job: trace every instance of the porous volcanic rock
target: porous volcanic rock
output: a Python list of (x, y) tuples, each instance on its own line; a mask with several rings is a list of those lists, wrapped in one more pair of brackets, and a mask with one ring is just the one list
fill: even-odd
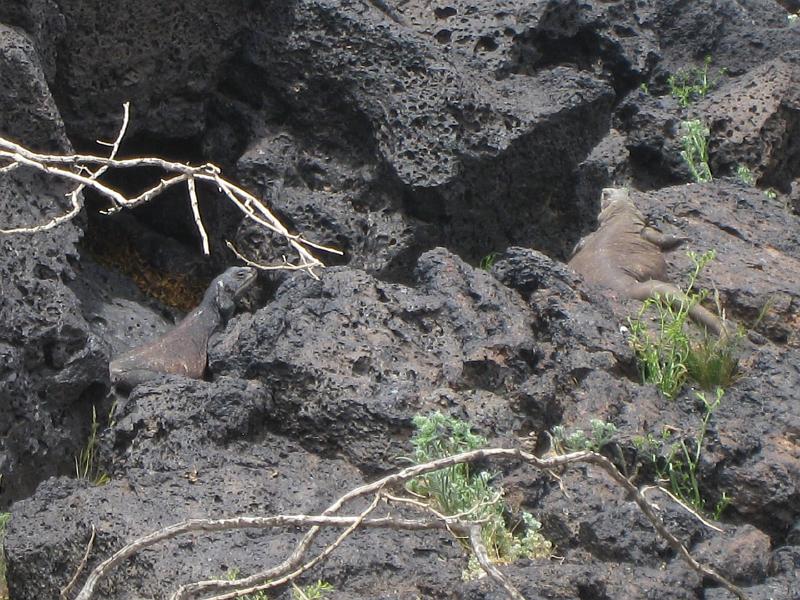
[(704, 120), (710, 129), (712, 142), (710, 147), (712, 172), (719, 175), (736, 174), (738, 167), (745, 166), (752, 172), (755, 183), (764, 188), (773, 187), (785, 193), (789, 192), (792, 180), (800, 169), (800, 152), (793, 146), (800, 133), (800, 50), (758, 67), (740, 78), (731, 82), (693, 108), (693, 116)]
[[(666, 525), (691, 550), (736, 580), (753, 599), (792, 600), (797, 597), (800, 511), (798, 285), (797, 49), (800, 30), (772, 0), (525, 2), (521, 0), (295, 0), (137, 3), (126, 0), (8, 0), (0, 3), (0, 131), (38, 150), (86, 149), (116, 133), (123, 101), (131, 101), (132, 119), (122, 154), (164, 154), (199, 164), (213, 160), (264, 198), (292, 231), (345, 251), (341, 257), (319, 253), (334, 268), (262, 278), (249, 307), (212, 338), (207, 382), (166, 376), (121, 396), (106, 393), (108, 356), (168, 327), (160, 307), (75, 245), (82, 232), (114, 242), (120, 215), (76, 220), (39, 235), (0, 237), (0, 509), (13, 513), (4, 544), (12, 600), (55, 598), (82, 558), (93, 524), (97, 529), (89, 570), (133, 537), (190, 517), (319, 512), (341, 493), (407, 463), (413, 416), (436, 408), (469, 422), (492, 443), (550, 453), (552, 427), (588, 430), (594, 418), (616, 425), (616, 438), (600, 448), (637, 486), (657, 483), (647, 434), (692, 443), (704, 416), (697, 389), (688, 386), (672, 401), (641, 381), (625, 329), (640, 304), (589, 286), (563, 264), (576, 240), (595, 226), (601, 187), (625, 184), (653, 226), (689, 238), (686, 249), (718, 251), (698, 284), (716, 288), (731, 320), (755, 328), (739, 341), (740, 369), (708, 423), (697, 474), (707, 513), (725, 494), (731, 502), (712, 529), (656, 489), (648, 491)], [(540, 520), (561, 561), (521, 561), (500, 567), (528, 598), (727, 598), (730, 594), (693, 571), (660, 539), (632, 501), (599, 470), (584, 465), (549, 474), (509, 463), (486, 465), (504, 486), (510, 524), (526, 509)], [(505, 593), (489, 580), (461, 581), (466, 557), (449, 532), (363, 531), (307, 576), (333, 582), (337, 598), (501, 598)], [(167, 597), (179, 584), (240, 569), (245, 576), (286, 558), (299, 530), (191, 534), (146, 550), (120, 566), (101, 584), (101, 598)], [(202, 189), (200, 206), (215, 251), (212, 260), (190, 257), (143, 231), (152, 228), (176, 244), (196, 242), (191, 214), (182, 196), (134, 213), (134, 241), (187, 271), (230, 264), (225, 239), (253, 258), (279, 262), (288, 248), (262, 229), (243, 225), (221, 194)], [(0, 173), (0, 227), (42, 222), (66, 208), (65, 188), (20, 169)], [(709, 116), (713, 183), (688, 185), (690, 173), (681, 157), (680, 122)], [(116, 400), (89, 476), (110, 475), (105, 486), (61, 477), (86, 441), (93, 406), (103, 416)], [(668, 75), (704, 62), (720, 85), (694, 106), (680, 107), (668, 90)], [(742, 162), (779, 195), (724, 180)], [(682, 249), (668, 255), (671, 278), (681, 286), (691, 262)], [(289, 588), (270, 593), (288, 600)]]
[(697, 184), (664, 188), (658, 191), (635, 197), (635, 201), (644, 211), (652, 222), (667, 232), (689, 238), (685, 246), (667, 254), (673, 278), (685, 277), (692, 265), (686, 251), (692, 250), (699, 254), (713, 249), (717, 257), (700, 276), (699, 286), (719, 291), (721, 302), (729, 317), (777, 342), (797, 348), (800, 342), (800, 218), (790, 212), (781, 198), (771, 198), (755, 187), (729, 182), (714, 182), (713, 185)]
[[(72, 468), (69, 452), (77, 452), (76, 438), (83, 435), (88, 425), (88, 402), (107, 379), (107, 350), (102, 341), (92, 334), (81, 313), (79, 303), (66, 284), (75, 276), (71, 264), (79, 257), (75, 246), (81, 231), (75, 223), (67, 223), (62, 227), (34, 234), (20, 233), (0, 236), (0, 476), (0, 504), (29, 495), (43, 477)], [(0, 25), (0, 83), (5, 91), (0, 99), (0, 133), (12, 140), (18, 140), (38, 151), (62, 151), (70, 148), (33, 44), (25, 35), (14, 29)], [(0, 222), (3, 229), (41, 224), (69, 209), (65, 194), (72, 188), (62, 183), (44, 180), (28, 169), (22, 168), (0, 173)]]

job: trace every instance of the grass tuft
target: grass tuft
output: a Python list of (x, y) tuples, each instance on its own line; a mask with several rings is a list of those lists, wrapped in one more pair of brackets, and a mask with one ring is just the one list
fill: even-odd
[(717, 85), (720, 76), (724, 75), (725, 71), (720, 69), (716, 78), (709, 77), (709, 68), (712, 61), (711, 56), (705, 56), (703, 66), (698, 68), (679, 69), (676, 73), (670, 75), (667, 81), (672, 96), (677, 99), (681, 107), (687, 107), (693, 102), (703, 98)]
[(709, 165), (708, 145), (709, 131), (706, 125), (699, 119), (682, 121), (681, 128), (683, 133), (681, 140), (683, 149), (680, 153), (687, 165), (695, 182), (709, 182), (713, 180)]
[[(738, 365), (738, 343), (744, 334), (740, 331), (729, 339), (715, 339), (706, 332), (690, 334), (686, 328), (690, 309), (708, 296), (708, 290), (695, 290), (696, 281), (701, 271), (716, 256), (713, 250), (699, 256), (692, 252), (688, 253), (694, 264), (685, 293), (690, 302), (676, 307), (662, 297), (646, 299), (636, 319), (629, 319), (630, 343), (634, 351), (643, 382), (655, 384), (668, 398), (675, 398), (689, 378), (708, 391), (718, 387), (728, 387), (736, 376)], [(650, 332), (644, 316), (649, 312), (655, 312), (657, 327), (655, 333)]]
[(486, 271), (490, 271), (501, 254), (497, 252), (491, 252), (485, 256), (481, 259), (479, 264), (479, 268)]
[[(76, 478), (89, 481), (96, 486), (104, 485), (110, 481), (110, 477), (99, 470), (96, 463), (97, 459), (96, 455), (98, 444), (98, 433), (100, 425), (97, 419), (96, 410), (95, 406), (92, 406), (92, 419), (89, 437), (86, 444), (78, 456), (75, 457), (75, 464)], [(112, 406), (112, 414), (114, 409)]]

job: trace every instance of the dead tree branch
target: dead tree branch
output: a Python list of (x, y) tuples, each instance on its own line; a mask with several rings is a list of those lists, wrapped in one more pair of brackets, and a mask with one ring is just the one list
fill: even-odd
[[(151, 201), (173, 186), (185, 182), (194, 221), (201, 239), (204, 254), (210, 254), (208, 234), (200, 213), (196, 182), (205, 182), (212, 185), (218, 190), (243, 213), (244, 218), (252, 221), (285, 239), (297, 254), (299, 259), (296, 265), (284, 258), (283, 263), (271, 266), (245, 259), (250, 265), (263, 269), (302, 269), (315, 276), (314, 269), (325, 265), (312, 254), (311, 249), (342, 255), (339, 250), (312, 242), (297, 234), (291, 234), (260, 199), (222, 176), (220, 168), (211, 163), (195, 166), (154, 157), (117, 159), (118, 150), (129, 125), (129, 104), (125, 103), (121, 128), (114, 142), (98, 142), (112, 149), (107, 157), (81, 154), (59, 155), (38, 153), (0, 136), (0, 172), (6, 172), (24, 166), (58, 178), (77, 182), (78, 186), (69, 195), (71, 208), (66, 212), (40, 224), (0, 229), (3, 234), (35, 233), (49, 230), (75, 217), (83, 207), (82, 190), (89, 188), (108, 199), (112, 205), (105, 213), (110, 214), (126, 208), (131, 209)], [(170, 175), (131, 198), (97, 179), (109, 169), (155, 167)]]
[[(233, 581), (211, 580), (182, 585), (173, 595), (171, 600), (180, 600), (201, 594), (222, 593), (208, 600), (221, 600), (293, 582), (298, 576), (323, 560), (351, 534), (358, 528), (382, 527), (401, 530), (447, 529), (468, 533), (476, 557), (484, 570), (515, 600), (524, 598), (488, 560), (485, 551), (481, 557), (480, 524), (448, 517), (425, 520), (406, 519), (395, 516), (367, 519), (384, 495), (384, 491), (431, 472), (458, 464), (489, 459), (525, 462), (539, 470), (545, 471), (581, 463), (591, 464), (606, 472), (636, 503), (658, 533), (694, 571), (717, 582), (741, 600), (748, 600), (744, 592), (711, 568), (698, 563), (678, 539), (667, 530), (653, 506), (638, 489), (625, 478), (608, 459), (597, 453), (584, 451), (543, 459), (518, 449), (492, 448), (471, 451), (409, 467), (371, 483), (360, 486), (342, 495), (319, 516), (307, 516), (239, 517), (228, 519), (195, 519), (170, 526), (130, 542), (111, 557), (97, 565), (89, 575), (76, 600), (90, 600), (99, 581), (120, 563), (145, 548), (182, 534), (197, 531), (209, 532), (248, 528), (311, 526), (289, 557), (281, 564), (244, 579)], [(304, 557), (321, 527), (346, 527), (345, 531), (314, 558), (303, 563)], [(351, 500), (374, 495), (368, 507), (355, 516), (335, 516)], [(403, 503), (412, 507), (416, 502)]]
[(83, 557), (73, 576), (67, 584), (61, 589), (60, 594), (61, 600), (67, 600), (70, 592), (78, 580), (86, 565), (94, 543), (96, 532), (96, 528), (94, 524), (92, 524), (90, 538)]
[(490, 561), (489, 556), (481, 535), (481, 526), (477, 524), (471, 524), (468, 529), (468, 535), (472, 550), (478, 562), (487, 575), (506, 591), (507, 595), (513, 600), (526, 600), (524, 596), (511, 584), (497, 567)]

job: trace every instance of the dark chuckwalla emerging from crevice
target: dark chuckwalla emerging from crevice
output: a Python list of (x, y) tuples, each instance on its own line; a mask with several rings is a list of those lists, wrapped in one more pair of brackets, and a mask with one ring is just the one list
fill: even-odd
[[(648, 226), (643, 216), (630, 200), (628, 190), (623, 188), (606, 188), (602, 190), (601, 205), (597, 230), (581, 239), (574, 251), (568, 265), (589, 283), (608, 288), (631, 298), (643, 301), (658, 295), (676, 305), (689, 302), (687, 296), (676, 286), (668, 282), (667, 266), (661, 251), (674, 249), (687, 239), (664, 234)], [(689, 315), (693, 320), (721, 337), (727, 337), (728, 333), (725, 323), (718, 317), (697, 303), (691, 307)]]
[(175, 328), (156, 340), (125, 353), (110, 362), (109, 369), (112, 384), (126, 390), (163, 374), (174, 374), (199, 379), (203, 377), (207, 362), (208, 341), (212, 333), (224, 326), (233, 314), (236, 302), (256, 279), (256, 270), (249, 267), (231, 267), (212, 281), (199, 306), (189, 313)]

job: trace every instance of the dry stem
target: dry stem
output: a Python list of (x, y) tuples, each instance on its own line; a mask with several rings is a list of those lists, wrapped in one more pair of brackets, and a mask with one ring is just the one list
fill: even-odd
[[(76, 600), (90, 600), (98, 581), (124, 560), (146, 547), (181, 534), (196, 531), (218, 531), (245, 528), (290, 527), (300, 525), (313, 525), (286, 560), (279, 565), (247, 578), (231, 582), (223, 581), (204, 581), (180, 586), (171, 599), (180, 600), (196, 594), (226, 591), (212, 599), (234, 598), (250, 592), (288, 583), (329, 555), (348, 536), (359, 527), (383, 527), (395, 529), (428, 529), (446, 527), (468, 531), (477, 557), (483, 569), (516, 600), (523, 598), (486, 557), (481, 562), (480, 549), (473, 538), (471, 527), (479, 527), (477, 523), (454, 520), (450, 517), (433, 521), (408, 520), (390, 516), (379, 519), (366, 519), (367, 515), (374, 509), (385, 489), (401, 484), (421, 475), (457, 464), (488, 459), (521, 460), (538, 469), (544, 471), (577, 463), (590, 463), (602, 469), (633, 499), (659, 534), (682, 559), (696, 572), (717, 582), (742, 600), (748, 600), (743, 591), (711, 568), (698, 563), (676, 537), (667, 530), (654, 508), (638, 489), (625, 478), (608, 459), (597, 453), (584, 451), (547, 458), (539, 458), (532, 454), (516, 449), (491, 448), (471, 451), (409, 467), (371, 483), (360, 486), (344, 494), (319, 516), (308, 516), (240, 517), (229, 519), (195, 519), (170, 526), (133, 541), (101, 563), (91, 572)], [(322, 526), (347, 527), (337, 539), (314, 558), (302, 565), (304, 556)], [(334, 516), (348, 501), (374, 494), (374, 499), (368, 508), (355, 517)]]
[(83, 570), (86, 566), (91, 550), (93, 546), (96, 534), (96, 528), (94, 524), (92, 524), (90, 538), (83, 557), (73, 576), (67, 584), (61, 589), (60, 594), (61, 600), (67, 600), (69, 593), (76, 583)]
[[(129, 124), (129, 104), (125, 102), (122, 125), (115, 141), (111, 143), (98, 142), (111, 148), (109, 157), (80, 154), (61, 155), (37, 153), (0, 136), (0, 162), (7, 162), (0, 167), (0, 172), (10, 171), (20, 166), (26, 166), (59, 178), (77, 182), (78, 186), (69, 194), (71, 206), (68, 211), (41, 224), (1, 229), (0, 233), (35, 233), (48, 230), (74, 218), (83, 207), (82, 190), (89, 187), (112, 202), (112, 207), (103, 212), (108, 214), (127, 208), (134, 208), (152, 200), (174, 185), (186, 182), (192, 214), (201, 240), (204, 254), (210, 254), (208, 234), (200, 214), (196, 181), (211, 183), (243, 213), (244, 217), (283, 237), (299, 256), (298, 265), (285, 260), (281, 264), (269, 266), (245, 259), (250, 265), (264, 269), (301, 269), (316, 277), (314, 269), (325, 265), (311, 254), (311, 249), (342, 255), (340, 250), (311, 242), (300, 235), (290, 233), (261, 200), (221, 175), (220, 168), (210, 163), (195, 166), (154, 157), (116, 159), (118, 150)], [(170, 175), (134, 197), (129, 197), (106, 184), (99, 182), (98, 178), (108, 169), (156, 167)]]
[(526, 600), (522, 594), (509, 582), (502, 573), (490, 560), (485, 546), (482, 539), (480, 525), (473, 524), (469, 526), (468, 533), (471, 547), (476, 558), (481, 567), (487, 574), (490, 577), (503, 588), (512, 600)]

